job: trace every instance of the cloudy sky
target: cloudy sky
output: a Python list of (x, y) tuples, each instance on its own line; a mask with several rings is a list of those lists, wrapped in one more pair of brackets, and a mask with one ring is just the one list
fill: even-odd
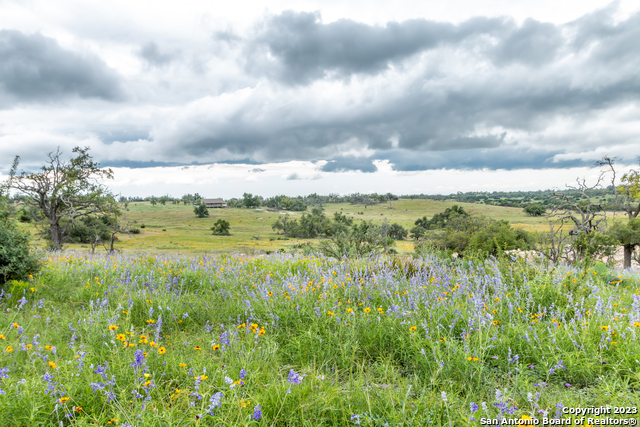
[(207, 196), (235, 197), (247, 192), (264, 195), (321, 193), (390, 192), (398, 194), (560, 188), (578, 176), (593, 177), (593, 162), (605, 155), (616, 156), (622, 164), (633, 165), (640, 152), (640, 9), (639, 1), (464, 0), (438, 1), (237, 0), (232, 2), (174, 1), (0, 0), (0, 173), (6, 173), (15, 155), (20, 155), (24, 168), (36, 168), (56, 146), (69, 155), (73, 146), (89, 146), (95, 159), (114, 170), (116, 179), (108, 184), (116, 193), (135, 195), (200, 193)]

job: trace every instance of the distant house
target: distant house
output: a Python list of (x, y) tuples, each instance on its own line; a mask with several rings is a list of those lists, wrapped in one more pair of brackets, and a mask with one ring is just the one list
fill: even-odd
[(215, 198), (217, 199), (202, 199), (202, 203), (204, 203), (205, 204), (207, 208), (226, 208), (227, 204), (224, 200), (220, 198)]

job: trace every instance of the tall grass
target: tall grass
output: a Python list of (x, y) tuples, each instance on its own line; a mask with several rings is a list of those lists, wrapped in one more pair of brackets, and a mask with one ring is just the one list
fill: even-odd
[(141, 254), (90, 257), (85, 254), (70, 252), (51, 255), (42, 273), (28, 282), (6, 285), (1, 301), (0, 332), (0, 426), (68, 425), (83, 426), (108, 425), (163, 426), (248, 425), (307, 426), (336, 425), (476, 425), (481, 418), (563, 418), (562, 407), (612, 405), (637, 407), (640, 384), (640, 303), (638, 275), (634, 272), (579, 270), (571, 267), (536, 265), (517, 259), (457, 262), (430, 256), (420, 260), (378, 258), (356, 262), (286, 255), (260, 257), (163, 255)]

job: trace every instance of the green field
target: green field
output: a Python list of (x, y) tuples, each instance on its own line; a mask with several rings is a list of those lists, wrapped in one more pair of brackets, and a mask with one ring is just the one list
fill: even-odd
[[(315, 240), (303, 239), (286, 239), (281, 235), (272, 230), (272, 224), (284, 213), (270, 212), (267, 208), (253, 209), (234, 208), (218, 209), (209, 209), (210, 217), (201, 219), (195, 217), (192, 206), (166, 204), (153, 206), (147, 202), (129, 203), (128, 210), (124, 210), (121, 222), (136, 228), (144, 227), (138, 235), (131, 235), (120, 234), (116, 249), (127, 251), (156, 251), (238, 253), (253, 254), (286, 249), (296, 244)], [(340, 212), (355, 219), (380, 223), (385, 220), (391, 223), (398, 223), (408, 230), (414, 225), (415, 220), (424, 216), (430, 217), (456, 204), (464, 207), (469, 213), (483, 215), (496, 220), (507, 220), (515, 227), (520, 227), (533, 232), (546, 231), (548, 227), (545, 218), (528, 216), (521, 208), (502, 207), (479, 204), (400, 199), (389, 203), (369, 206), (341, 203), (324, 205), (326, 216), (332, 216), (334, 212)], [(220, 218), (229, 221), (231, 225), (231, 236), (213, 236), (210, 229), (215, 221)], [(413, 249), (413, 241), (408, 240), (395, 242), (398, 253), (407, 253)], [(70, 244), (66, 247), (79, 250), (89, 250), (89, 245)], [(301, 212), (287, 212), (294, 218), (300, 218)], [(39, 246), (44, 246), (45, 242), (38, 241)]]
[[(507, 259), (453, 261), (432, 256), (414, 260), (400, 257), (353, 261), (286, 255), (253, 256), (149, 254), (90, 255), (71, 251), (51, 254), (42, 272), (25, 282), (8, 284), (0, 300), (0, 417), (0, 426), (331, 426), (475, 426), (481, 418), (518, 420), (573, 419), (562, 408), (613, 406), (638, 411), (640, 334), (640, 277), (631, 271), (613, 272), (603, 268), (583, 270), (564, 266), (552, 267)], [(616, 419), (637, 419), (637, 412), (612, 415)]]

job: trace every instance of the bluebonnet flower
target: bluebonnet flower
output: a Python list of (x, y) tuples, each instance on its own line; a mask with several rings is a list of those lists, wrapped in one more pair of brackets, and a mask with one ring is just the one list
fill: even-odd
[(477, 404), (473, 402), (471, 402), (470, 405), (470, 411), (473, 413), (477, 412), (479, 408)]
[(296, 385), (301, 383), (304, 377), (306, 377), (306, 374), (301, 376), (301, 375), (297, 373), (292, 369), (291, 369), (288, 375), (288, 381), (292, 384)]
[(24, 305), (29, 301), (23, 296), (22, 298), (18, 300), (19, 303), (18, 310), (22, 309)]
[(244, 379), (245, 378), (247, 373), (246, 372), (244, 368), (242, 368), (239, 374), (239, 378), (242, 379)]
[(218, 392), (214, 394), (213, 394), (209, 401), (210, 403), (206, 411), (209, 415), (214, 415), (213, 410), (217, 407), (221, 407), (221, 399), (223, 398), (223, 394), (222, 392)]
[(258, 405), (254, 407), (253, 418), (255, 420), (260, 420), (262, 416), (261, 406), (259, 405)]
[(144, 353), (142, 350), (138, 350), (134, 353), (135, 361), (130, 364), (130, 367), (139, 368), (141, 368), (145, 362)]
[(448, 400), (448, 399), (447, 395), (445, 391), (441, 391), (441, 396), (442, 402), (446, 403)]

